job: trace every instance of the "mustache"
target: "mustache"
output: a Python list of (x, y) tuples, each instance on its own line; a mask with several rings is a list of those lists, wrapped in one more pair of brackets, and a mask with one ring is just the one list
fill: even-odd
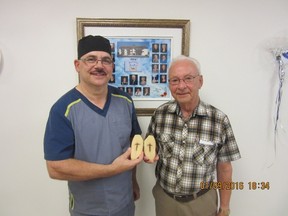
[(107, 74), (106, 71), (101, 68), (96, 68), (95, 70), (90, 73), (95, 73), (105, 75)]

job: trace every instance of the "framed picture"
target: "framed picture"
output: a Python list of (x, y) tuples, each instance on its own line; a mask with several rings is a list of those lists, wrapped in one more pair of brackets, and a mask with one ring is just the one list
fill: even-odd
[(130, 94), (134, 102), (138, 116), (148, 116), (152, 115), (155, 109), (163, 103), (172, 99), (172, 97), (169, 89), (167, 69), (172, 59), (176, 56), (181, 54), (189, 56), (190, 26), (190, 20), (156, 19), (105, 19), (83, 18), (77, 18), (77, 41), (84, 36), (91, 35), (100, 35), (109, 39), (111, 44), (113, 61), (115, 66), (112, 77), (108, 84), (118, 88)]

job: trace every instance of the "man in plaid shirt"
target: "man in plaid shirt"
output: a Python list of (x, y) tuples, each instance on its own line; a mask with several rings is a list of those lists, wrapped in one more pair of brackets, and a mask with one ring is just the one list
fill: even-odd
[[(186, 56), (180, 56), (173, 60), (169, 68), (169, 86), (171, 93), (175, 100), (170, 101), (157, 108), (152, 117), (148, 128), (147, 135), (153, 135), (156, 139), (158, 154), (152, 162), (145, 158), (145, 162), (152, 163), (157, 161), (156, 170), (157, 182), (153, 189), (153, 193), (155, 200), (157, 216), (226, 216), (230, 215), (229, 204), (232, 190), (234, 186), (232, 179), (232, 166), (230, 162), (241, 158), (240, 154), (228, 117), (221, 111), (213, 106), (202, 101), (199, 96), (199, 91), (203, 83), (203, 78), (200, 70), (200, 66), (197, 60)], [(218, 210), (218, 201), (217, 190), (219, 190), (220, 200), (220, 207)]]

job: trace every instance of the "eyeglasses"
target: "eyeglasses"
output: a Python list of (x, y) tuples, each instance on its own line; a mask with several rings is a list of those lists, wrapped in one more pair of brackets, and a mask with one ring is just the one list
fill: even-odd
[(199, 74), (195, 76), (187, 76), (182, 79), (176, 77), (174, 78), (169, 79), (169, 83), (172, 85), (179, 85), (181, 80), (183, 80), (185, 84), (191, 84), (195, 78), (199, 76)]
[(104, 57), (101, 59), (97, 59), (96, 57), (90, 56), (82, 59), (78, 59), (80, 60), (86, 63), (86, 64), (93, 65), (98, 64), (98, 60), (99, 61), (104, 65), (108, 66), (112, 65), (113, 61), (112, 59), (108, 57)]

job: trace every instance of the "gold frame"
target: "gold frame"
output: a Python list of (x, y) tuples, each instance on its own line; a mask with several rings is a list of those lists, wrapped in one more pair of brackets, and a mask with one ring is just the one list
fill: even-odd
[[(77, 41), (83, 37), (85, 32), (84, 31), (84, 27), (111, 27), (115, 28), (119, 27), (132, 28), (176, 28), (181, 30), (182, 32), (181, 50), (181, 54), (188, 56), (189, 55), (190, 39), (190, 20), (174, 19), (115, 19), (93, 18), (76, 18), (77, 26)], [(136, 108), (137, 116), (151, 116), (156, 108)]]

